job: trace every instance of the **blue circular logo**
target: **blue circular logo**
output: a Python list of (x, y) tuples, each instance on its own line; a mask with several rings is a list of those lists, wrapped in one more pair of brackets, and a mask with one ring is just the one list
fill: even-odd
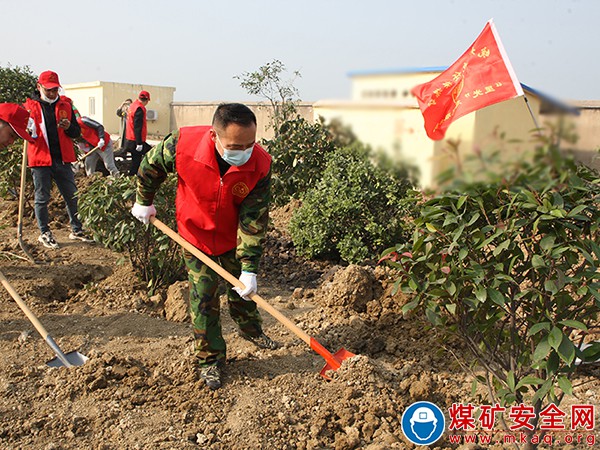
[(445, 418), (440, 407), (430, 402), (422, 401), (411, 404), (405, 411), (402, 416), (401, 424), (402, 430), (407, 439), (414, 444), (419, 445), (428, 445), (433, 443), (440, 439), (445, 429)]

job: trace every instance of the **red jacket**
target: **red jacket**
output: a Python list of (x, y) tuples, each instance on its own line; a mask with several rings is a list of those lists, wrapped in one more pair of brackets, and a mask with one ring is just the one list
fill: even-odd
[[(91, 147), (96, 147), (100, 139), (97, 130), (89, 126), (83, 121), (80, 116), (77, 120), (81, 128), (81, 137), (87, 142), (93, 146)], [(108, 145), (110, 141), (110, 136), (106, 131), (104, 132), (105, 138), (105, 143), (101, 150), (104, 151)]]
[[(52, 160), (46, 136), (45, 137), (46, 130), (43, 125), (43, 116), (41, 106), (39, 102), (31, 99), (27, 99), (23, 106), (30, 112), (30, 116), (34, 121), (38, 137), (33, 144), (28, 145), (28, 167), (52, 166)], [(62, 160), (65, 163), (70, 163), (77, 160), (72, 139), (66, 135), (64, 129), (57, 127)], [(66, 118), (71, 119), (72, 115), (72, 105), (69, 99), (60, 96), (55, 106), (56, 122), (58, 123), (61, 119)]]
[(238, 215), (240, 205), (260, 180), (267, 176), (270, 169), (271, 157), (260, 145), (255, 144), (251, 157), (247, 163), (238, 167), (232, 166), (221, 179), (215, 152), (215, 145), (209, 133), (211, 126), (181, 127), (176, 152), (176, 171), (178, 175), (178, 185), (176, 199), (176, 212), (178, 231), (183, 237), (205, 253), (212, 255), (220, 255), (237, 247)]
[(139, 99), (134, 101), (129, 108), (127, 115), (126, 130), (126, 139), (132, 141), (136, 141), (136, 138), (134, 128), (134, 117), (136, 112), (140, 107), (143, 111), (143, 115), (142, 136), (141, 135), (142, 142), (145, 142), (147, 137), (147, 129), (146, 108)]

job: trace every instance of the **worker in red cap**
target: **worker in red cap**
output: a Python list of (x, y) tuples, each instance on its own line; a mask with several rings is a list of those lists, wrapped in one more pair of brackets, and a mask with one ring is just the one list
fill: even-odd
[(37, 240), (48, 248), (55, 249), (59, 247), (49, 227), (49, 215), (48, 210), (53, 180), (65, 201), (72, 231), (68, 237), (73, 240), (90, 241), (84, 234), (82, 224), (78, 217), (77, 189), (71, 164), (77, 160), (72, 139), (79, 138), (81, 130), (74, 113), (72, 103), (68, 98), (60, 96), (58, 91), (60, 86), (59, 77), (55, 72), (45, 71), (39, 75), (37, 86), (38, 92), (26, 101), (24, 106), (30, 112), (38, 137), (33, 144), (28, 146), (28, 164), (31, 169), (34, 185), (34, 210), (38, 226), (41, 233)]
[(132, 159), (129, 174), (131, 177), (136, 175), (142, 159), (151, 147), (146, 143), (147, 133), (147, 129), (146, 106), (150, 100), (150, 95), (148, 91), (142, 90), (139, 94), (137, 100), (133, 102), (129, 108), (127, 117), (125, 139), (126, 137), (125, 150), (131, 154)]
[(33, 143), (35, 141), (28, 132), (27, 129), (29, 118), (30, 117), (29, 112), (19, 105), (11, 103), (0, 103), (0, 149), (9, 146), (19, 137)]

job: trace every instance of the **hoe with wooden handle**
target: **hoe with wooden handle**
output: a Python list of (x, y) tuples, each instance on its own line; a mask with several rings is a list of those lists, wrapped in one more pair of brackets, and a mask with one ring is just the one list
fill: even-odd
[[(342, 348), (334, 354), (331, 353), (316, 340), (308, 335), (278, 310), (272, 306), (256, 293), (249, 296), (256, 304), (265, 310), (307, 344), (317, 353), (325, 359), (326, 364), (319, 373), (326, 379), (331, 379), (326, 373), (331, 370), (335, 371), (340, 368), (343, 361), (356, 355)], [(231, 284), (235, 287), (239, 287), (243, 289), (245, 286), (235, 277), (208, 256), (192, 245), (177, 233), (155, 217), (151, 217), (150, 222), (159, 229), (180, 245), (187, 250)]]
[(95, 147), (83, 155), (79, 157), (78, 156), (78, 161), (81, 162), (83, 162), (86, 158), (95, 153), (101, 148), (97, 146)]

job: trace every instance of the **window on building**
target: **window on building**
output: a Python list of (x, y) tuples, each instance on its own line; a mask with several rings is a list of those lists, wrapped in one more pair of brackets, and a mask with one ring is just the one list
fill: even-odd
[(91, 115), (95, 115), (95, 97), (89, 97), (89, 114)]

